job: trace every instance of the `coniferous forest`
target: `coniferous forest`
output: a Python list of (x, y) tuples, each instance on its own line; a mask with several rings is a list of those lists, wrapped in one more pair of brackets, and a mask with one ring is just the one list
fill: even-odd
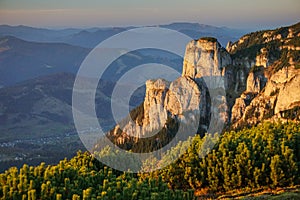
[[(238, 131), (225, 132), (210, 153), (203, 158), (199, 157), (199, 150), (204, 140), (214, 141), (215, 137), (204, 137), (196, 136), (190, 139), (191, 144), (188, 149), (175, 163), (155, 172), (136, 174), (128, 172), (120, 172), (105, 166), (87, 152), (78, 152), (76, 156), (69, 160), (65, 159), (60, 161), (58, 165), (47, 165), (43, 163), (37, 166), (24, 165), (19, 169), (13, 166), (0, 175), (0, 193), (1, 199), (24, 199), (28, 200), (43, 199), (86, 199), (144, 199), (196, 199), (195, 193), (199, 191), (214, 192), (224, 192), (232, 190), (245, 189), (249, 191), (261, 188), (270, 188), (294, 186), (300, 184), (299, 170), (300, 166), (300, 127), (298, 123), (271, 123), (267, 122), (251, 128)], [(164, 155), (161, 162), (165, 161), (174, 153), (178, 152), (188, 142), (179, 142), (177, 146)], [(144, 167), (150, 166), (148, 161)]]

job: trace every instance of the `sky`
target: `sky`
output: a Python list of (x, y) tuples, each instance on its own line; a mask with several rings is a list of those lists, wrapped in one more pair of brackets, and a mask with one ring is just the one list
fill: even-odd
[(19, 25), (25, 25), (37, 27), (50, 27), (54, 28), (77, 27), (94, 27), (117, 26), (127, 26), (131, 25), (138, 26), (146, 25), (165, 24), (173, 22), (194, 22), (217, 26), (225, 26), (233, 28), (253, 28), (257, 29), (264, 28), (272, 28), (296, 23), (300, 21), (300, 0), (0, 0), (0, 24)]

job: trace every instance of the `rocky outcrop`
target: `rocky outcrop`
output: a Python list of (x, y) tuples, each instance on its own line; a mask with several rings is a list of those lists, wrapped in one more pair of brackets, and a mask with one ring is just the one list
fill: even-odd
[(223, 129), (221, 128), (228, 120), (228, 105), (226, 99), (226, 90), (228, 86), (228, 79), (231, 73), (229, 70), (225, 74), (226, 67), (232, 64), (232, 60), (230, 55), (218, 42), (218, 41), (212, 38), (203, 38), (201, 39), (192, 41), (187, 45), (184, 59), (182, 76), (188, 76), (195, 80), (198, 83), (204, 81), (210, 93), (210, 97), (211, 105), (209, 105), (211, 113), (210, 122), (211, 125), (209, 131), (212, 132), (218, 132)]
[(169, 118), (175, 119), (179, 122), (188, 125), (191, 119), (199, 123), (202, 119), (202, 126), (207, 128), (207, 120), (209, 120), (210, 112), (209, 108), (210, 103), (208, 90), (204, 83), (196, 82), (189, 77), (180, 77), (170, 84), (166, 81), (161, 79), (155, 80), (150, 80), (146, 82), (146, 93), (144, 103), (142, 104), (143, 108), (143, 112), (139, 112), (144, 116), (132, 119), (132, 116), (129, 116), (117, 125), (110, 133), (117, 138), (117, 143), (122, 144), (129, 141), (131, 137), (135, 137), (135, 141), (139, 138), (147, 138), (156, 135), (159, 131), (168, 126), (167, 122)]
[[(299, 70), (295, 70), (291, 69), (287, 74), (287, 76), (283, 69), (277, 73), (276, 77), (282, 82), (278, 84), (276, 88), (280, 89), (279, 90), (278, 94), (277, 101), (274, 112), (276, 114), (280, 114), (280, 112), (291, 109), (297, 106), (300, 106), (300, 74)], [(281, 76), (285, 76), (287, 78), (283, 79), (283, 77)], [(282, 77), (282, 78), (278, 78), (281, 77)]]
[(207, 76), (224, 76), (224, 67), (232, 63), (231, 58), (229, 53), (223, 48), (221, 46), (215, 39), (207, 38), (192, 41), (187, 45), (185, 54), (184, 59), (183, 67), (182, 76), (188, 76), (194, 79)]
[[(137, 108), (135, 116), (131, 115), (124, 119), (111, 131), (112, 135), (118, 137), (117, 142), (121, 144), (131, 137), (141, 138), (144, 137), (149, 137), (154, 134), (155, 131), (160, 130), (164, 126), (167, 119), (167, 111), (164, 106), (164, 102), (166, 97), (167, 91), (168, 93), (170, 83), (168, 81), (161, 79), (155, 80), (148, 80), (146, 83), (146, 92), (143, 104)], [(120, 136), (119, 134), (121, 129), (122, 133), (123, 132)]]
[(170, 83), (164, 80), (160, 79), (156, 80), (148, 80), (146, 83), (146, 92), (144, 102), (143, 104), (144, 108), (143, 126), (148, 128), (142, 128), (149, 132), (161, 128), (164, 124), (167, 118), (167, 113), (165, 108), (164, 107), (164, 103), (166, 95), (167, 91), (168, 93)]
[(282, 35), (279, 33), (276, 34), (274, 31), (268, 31), (263, 34), (264, 43), (266, 43), (276, 40), (280, 40), (282, 39)]
[(293, 38), (295, 34), (294, 30), (291, 28), (289, 28), (288, 31), (289, 32), (287, 38)]
[[(228, 92), (228, 96), (233, 96), (234, 102), (231, 109), (231, 122), (235, 128), (247, 125), (254, 125), (264, 120), (279, 120), (296, 119), (300, 120), (300, 99), (299, 92), (300, 81), (298, 77), (300, 74), (299, 65), (300, 67), (300, 50), (298, 43), (300, 35), (300, 23), (287, 27), (283, 27), (275, 30), (261, 31), (249, 34), (243, 37), (235, 43), (228, 43), (227, 50), (231, 55), (233, 60), (231, 69), (235, 75), (239, 71), (243, 71), (246, 78), (244, 92), (238, 89), (234, 89), (231, 83)], [(237, 78), (230, 81), (235, 83), (236, 88), (241, 88)]]
[(241, 98), (237, 98), (233, 107), (232, 106), (232, 111), (231, 122), (234, 123), (241, 119), (242, 118), (245, 111), (247, 105), (246, 104), (245, 99), (240, 97)]
[(232, 119), (231, 117), (231, 122), (236, 122), (240, 120), (244, 115), (246, 111), (247, 106), (249, 106), (250, 102), (259, 94), (264, 87), (266, 83), (267, 79), (264, 75), (264, 71), (263, 69), (258, 67), (259, 68), (255, 70), (257, 71), (251, 71), (248, 75), (246, 83), (246, 90), (242, 93), (240, 97), (236, 99), (231, 111)]
[(260, 54), (256, 56), (256, 61), (255, 65), (258, 66), (263, 66), (264, 68), (268, 67), (269, 63), (268, 54), (268, 50), (266, 48), (262, 48), (260, 51)]
[[(129, 138), (133, 136), (136, 143), (139, 138), (147, 138), (155, 135), (161, 130), (168, 129), (170, 121), (189, 127), (193, 124), (197, 123), (199, 134), (209, 130), (214, 131), (222, 130), (225, 122), (228, 120), (228, 110), (225, 96), (226, 96), (224, 84), (224, 71), (225, 66), (231, 64), (231, 60), (230, 56), (226, 51), (215, 39), (211, 38), (202, 39), (193, 41), (187, 44), (183, 67), (182, 76), (170, 83), (162, 79), (154, 80), (148, 80), (146, 83), (146, 90), (144, 102), (133, 115), (129, 116), (117, 125), (110, 133), (118, 144), (123, 144), (133, 140)], [(213, 122), (213, 126), (209, 127), (209, 122)]]
[[(200, 113), (200, 112), (204, 115), (206, 114), (207, 110), (206, 110), (204, 105), (207, 105), (206, 98), (205, 94), (207, 89), (204, 84), (200, 84), (200, 88), (194, 80), (189, 77), (180, 77), (171, 83), (170, 89), (167, 94), (164, 104), (164, 106), (172, 115), (183, 116), (185, 111), (195, 111), (196, 113)], [(200, 104), (201, 101), (201, 106)]]
[[(289, 110), (300, 106), (300, 93), (296, 91), (300, 91), (300, 70), (294, 68), (294, 66), (290, 66), (280, 70), (273, 74), (271, 76), (264, 86), (258, 92), (258, 87), (249, 87), (247, 82), (247, 88), (248, 92), (244, 92), (242, 96), (236, 99), (235, 103), (232, 109), (232, 113), (231, 122), (233, 123), (233, 127), (240, 127), (246, 124), (249, 125), (254, 125), (264, 120), (277, 120), (279, 119), (284, 120), (285, 115), (284, 117), (283, 113)], [(254, 73), (250, 73), (248, 78), (248, 79), (255, 80), (254, 78), (249, 78), (250, 77), (255, 77)], [(254, 85), (255, 81), (250, 85)]]
[(258, 67), (257, 71), (253, 72), (250, 72), (248, 75), (246, 87), (246, 92), (257, 93), (259, 93), (264, 87), (267, 81), (267, 79), (264, 75), (264, 70)]
[(262, 31), (245, 35), (235, 43), (230, 42), (224, 50), (215, 38), (203, 38), (189, 42), (186, 47), (183, 65), (182, 76), (170, 83), (161, 79), (146, 81), (146, 94), (141, 113), (117, 128), (113, 133), (121, 138), (124, 144), (128, 135), (136, 136), (140, 138), (152, 135), (161, 129), (168, 130), (170, 126), (170, 121), (175, 124), (180, 123), (188, 125), (195, 122), (200, 122), (199, 126), (205, 131), (212, 133), (223, 128), (224, 123), (228, 121), (236, 128), (259, 123), (264, 120), (271, 120), (284, 119), (286, 112), (295, 112), (300, 110), (300, 93), (295, 91), (300, 91), (300, 62), (298, 48), (292, 48), (294, 41), (298, 41), (300, 25), (296, 24), (291, 30), (285, 27), (271, 31)]

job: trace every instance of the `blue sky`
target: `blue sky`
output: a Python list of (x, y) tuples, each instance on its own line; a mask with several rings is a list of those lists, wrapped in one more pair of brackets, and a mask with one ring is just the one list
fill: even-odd
[(280, 26), (289, 25), (300, 21), (300, 0), (210, 0), (206, 1), (202, 0), (0, 0), (0, 24), (6, 24), (17, 25), (21, 24), (39, 27), (84, 27), (107, 26), (147, 25), (171, 23), (178, 21), (195, 22), (219, 26), (225, 26), (237, 28), (270, 28)]

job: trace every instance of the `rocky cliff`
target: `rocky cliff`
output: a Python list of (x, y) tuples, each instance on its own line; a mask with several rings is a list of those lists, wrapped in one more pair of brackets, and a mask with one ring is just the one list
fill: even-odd
[(232, 63), (231, 59), (230, 54), (218, 43), (216, 39), (212, 38), (200, 38), (202, 39), (192, 41), (187, 44), (186, 51), (184, 58), (182, 76), (188, 76), (194, 79), (197, 78), (213, 76), (224, 76), (224, 67)]
[(215, 38), (205, 37), (207, 38), (201, 38), (198, 40), (194, 40), (188, 43), (186, 49), (184, 58), (182, 76), (187, 76), (191, 78), (197, 82), (200, 80), (204, 81), (209, 91), (210, 97), (210, 104), (208, 105), (210, 109), (210, 125), (207, 130), (210, 132), (218, 132), (223, 129), (224, 123), (227, 123), (229, 117), (228, 108), (226, 100), (226, 89), (228, 86), (228, 78), (229, 77), (225, 76), (226, 67), (232, 64), (232, 60), (230, 55), (218, 42)]
[(158, 140), (163, 142), (164, 146), (177, 132), (179, 126), (183, 124), (187, 127), (197, 124), (197, 133), (202, 134), (209, 132), (213, 133), (222, 130), (225, 124), (235, 128), (241, 128), (245, 126), (254, 125), (264, 120), (300, 120), (300, 53), (297, 49), (300, 44), (300, 24), (267, 31), (261, 31), (245, 35), (235, 43), (229, 43), (225, 49), (213, 38), (203, 38), (191, 41), (187, 45), (183, 63), (182, 76), (171, 82), (162, 79), (146, 81), (146, 90), (144, 102), (137, 108), (131, 111), (130, 115), (116, 126), (108, 135), (111, 140), (125, 148), (137, 150), (136, 144), (145, 138), (148, 138), (147, 142), (142, 142), (138, 147), (150, 142), (150, 149), (154, 150)]
[[(121, 122), (108, 134), (113, 141), (120, 145), (134, 142), (138, 143), (139, 138), (150, 138), (155, 136), (154, 141), (161, 137), (171, 139), (172, 135), (176, 134), (179, 125), (187, 127), (197, 125), (195, 132), (202, 134), (209, 130), (213, 131), (222, 130), (225, 122), (228, 120), (228, 110), (226, 100), (224, 72), (225, 66), (231, 64), (231, 57), (215, 38), (200, 38), (202, 39), (192, 41), (187, 44), (183, 67), (182, 76), (170, 83), (168, 81), (160, 79), (156, 80), (148, 80), (146, 83), (145, 99), (142, 105), (132, 111), (128, 117)], [(208, 127), (211, 122), (215, 126)]]
[[(228, 44), (227, 49), (231, 54), (235, 68), (240, 68), (244, 70), (244, 73), (248, 74), (245, 85), (245, 90), (236, 98), (231, 111), (231, 122), (234, 128), (239, 128), (248, 125), (254, 125), (259, 123), (264, 120), (300, 120), (300, 98), (299, 94), (300, 88), (300, 83), (299, 79), (300, 73), (300, 23), (288, 27), (279, 28), (275, 30), (262, 31), (249, 34), (241, 38), (238, 42)], [(249, 69), (249, 60), (253, 65)]]

